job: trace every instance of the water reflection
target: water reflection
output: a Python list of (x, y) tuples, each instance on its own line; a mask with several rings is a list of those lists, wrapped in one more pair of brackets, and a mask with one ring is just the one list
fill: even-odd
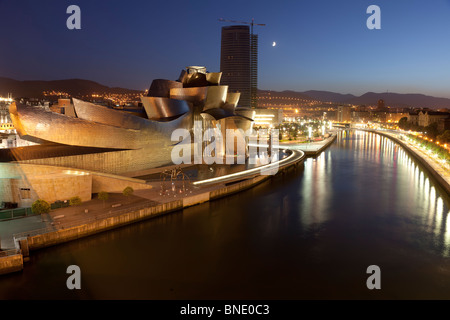
[(319, 224), (325, 222), (329, 215), (329, 199), (332, 193), (330, 177), (331, 178), (332, 165), (331, 156), (329, 153), (321, 153), (318, 157), (308, 159), (305, 163), (304, 181), (303, 186), (300, 190), (302, 196), (302, 200), (299, 204), (298, 213), (300, 215), (303, 225)]
[[(23, 288), (27, 288), (27, 297), (73, 298), (73, 294), (62, 285), (66, 282), (65, 266), (76, 263), (83, 271), (84, 290), (80, 294), (83, 298), (120, 299), (241, 299), (414, 298), (450, 298), (450, 218), (448, 197), (433, 180), (411, 158), (409, 154), (390, 140), (372, 133), (346, 130), (340, 133), (335, 143), (316, 158), (308, 158), (298, 170), (279, 175), (245, 192), (189, 208), (180, 212), (34, 253), (31, 262), (24, 272), (0, 279), (0, 297), (24, 297)], [(380, 265), (382, 272), (382, 290), (376, 292), (366, 289), (366, 267), (372, 264)]]
[(338, 144), (343, 149), (353, 149), (353, 162), (348, 162), (359, 168), (358, 176), (363, 177), (363, 171), (371, 167), (375, 170), (376, 176), (372, 177), (372, 181), (368, 180), (365, 182), (369, 184), (378, 178), (383, 184), (383, 189), (379, 190), (380, 202), (387, 200), (391, 208), (397, 208), (396, 213), (404, 211), (399, 204), (406, 205), (408, 210), (404, 214), (410, 218), (419, 219), (424, 230), (434, 237), (429, 241), (433, 244), (433, 250), (445, 257), (450, 257), (449, 234), (450, 227), (447, 222), (449, 214), (449, 203), (446, 194), (410, 156), (407, 152), (391, 140), (376, 134), (359, 131), (347, 131), (342, 132)]

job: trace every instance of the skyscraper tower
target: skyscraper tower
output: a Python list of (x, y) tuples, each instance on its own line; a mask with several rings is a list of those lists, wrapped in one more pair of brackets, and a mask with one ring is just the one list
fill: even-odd
[(248, 25), (227, 26), (222, 28), (221, 51), (221, 59), (220, 70), (222, 73), (222, 79), (221, 83), (229, 86), (229, 92), (241, 92), (240, 103), (241, 107), (246, 107), (257, 108), (257, 92), (258, 70), (258, 35), (253, 33), (253, 25), (264, 26), (266, 24), (255, 24), (253, 18), (251, 22), (235, 21), (231, 20), (219, 19), (219, 21), (233, 22), (238, 23), (243, 23)]
[(251, 107), (256, 109), (257, 105), (257, 92), (258, 70), (258, 35), (251, 33), (250, 36), (250, 89)]
[(251, 58), (250, 53), (250, 37), (249, 26), (241, 25), (231, 26), (222, 27), (221, 46), (221, 51), (220, 70), (222, 73), (221, 84), (229, 86), (229, 92), (240, 92), (239, 106), (250, 108), (251, 106), (251, 67), (250, 62)]

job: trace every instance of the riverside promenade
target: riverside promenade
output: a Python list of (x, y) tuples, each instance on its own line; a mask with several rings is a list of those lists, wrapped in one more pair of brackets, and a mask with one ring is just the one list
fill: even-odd
[[(161, 182), (154, 179), (146, 180), (146, 184), (153, 188), (147, 189), (135, 190), (131, 196), (126, 197), (120, 193), (109, 193), (109, 199), (104, 201), (94, 198), (77, 206), (61, 208), (53, 210), (48, 214), (27, 217), (0, 222), (0, 274), (21, 271), (31, 252), (39, 249), (73, 240), (179, 210), (246, 190), (278, 174), (293, 170), (308, 156), (316, 156), (334, 142), (336, 138), (335, 132), (326, 140), (299, 144), (294, 143), (286, 144), (281, 144), (279, 149), (283, 149), (287, 156), (275, 162), (241, 170), (228, 170), (213, 177), (195, 179), (186, 184), (185, 189), (181, 192), (183, 181), (176, 181), (173, 186), (176, 191), (166, 189), (162, 190)], [(173, 169), (177, 166), (171, 166), (163, 168), (149, 170), (144, 174), (156, 176), (164, 169)], [(190, 166), (182, 166), (183, 170), (188, 170)], [(135, 177), (137, 172), (130, 175)]]
[(21, 271), (31, 252), (35, 250), (77, 239), (87, 236), (179, 210), (184, 208), (230, 195), (250, 188), (270, 178), (279, 173), (294, 169), (305, 160), (305, 154), (299, 150), (287, 150), (287, 156), (276, 162), (241, 171), (222, 175), (215, 177), (213, 181), (199, 180), (193, 181), (182, 188), (182, 181), (177, 181), (168, 189), (162, 190), (160, 181), (146, 181), (153, 188), (137, 190), (130, 196), (126, 197), (119, 193), (110, 193), (108, 200), (104, 201), (93, 199), (76, 206), (56, 209), (47, 214), (16, 219), (0, 222), (1, 247), (0, 256), (0, 274)]
[(331, 145), (336, 139), (337, 135), (337, 131), (333, 131), (330, 137), (320, 141), (304, 142), (300, 143), (296, 142), (288, 142), (280, 143), (280, 148), (287, 148), (293, 150), (300, 150), (305, 153), (305, 157), (316, 156)]
[(415, 144), (405, 139), (402, 132), (383, 130), (371, 130), (363, 129), (364, 131), (373, 132), (379, 134), (388, 138), (394, 141), (400, 145), (414, 157), (418, 162), (422, 164), (435, 179), (446, 192), (450, 197), (450, 164), (444, 164), (431, 155), (431, 153), (421, 148)]

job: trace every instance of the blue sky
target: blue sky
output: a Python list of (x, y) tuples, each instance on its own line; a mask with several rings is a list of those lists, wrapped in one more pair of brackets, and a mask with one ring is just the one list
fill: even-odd
[[(228, 24), (218, 21), (219, 18), (248, 21), (255, 17), (255, 23), (266, 23), (265, 27), (255, 27), (255, 32), (259, 34), (259, 88), (277, 90), (326, 90), (359, 95), (368, 91), (379, 92), (421, 93), (450, 98), (450, 0), (423, 1), (405, 0), (292, 1), (288, 0), (264, 1), (173, 0), (169, 1), (44, 0), (40, 1), (0, 0), (0, 75), (21, 80), (82, 78), (96, 81), (106, 85), (140, 89), (148, 88), (154, 78), (176, 79), (181, 69), (189, 65), (205, 65), (210, 72), (219, 72), (221, 27)], [(367, 7), (374, 4), (381, 8), (381, 30), (370, 30), (366, 27)], [(74, 3), (81, 8), (81, 30), (68, 30), (66, 8)], [(278, 46), (271, 46), (274, 40)]]

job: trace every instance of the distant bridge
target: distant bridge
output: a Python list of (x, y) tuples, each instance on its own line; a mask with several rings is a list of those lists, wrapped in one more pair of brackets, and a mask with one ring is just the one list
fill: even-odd
[(333, 127), (348, 128), (352, 127), (351, 126), (351, 124), (349, 123), (333, 123)]

